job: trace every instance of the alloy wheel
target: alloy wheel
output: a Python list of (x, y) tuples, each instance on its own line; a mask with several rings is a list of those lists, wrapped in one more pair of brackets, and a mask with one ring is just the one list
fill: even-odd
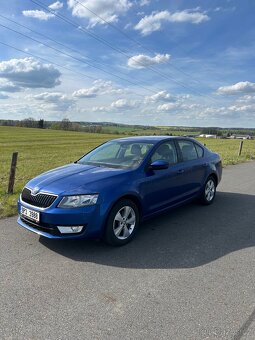
[(207, 201), (208, 202), (212, 201), (215, 195), (215, 184), (213, 180), (214, 179), (209, 179), (207, 183), (206, 182), (205, 191), (205, 197)]
[(133, 208), (129, 206), (123, 206), (117, 213), (115, 216), (113, 223), (113, 227), (114, 235), (120, 240), (124, 240), (128, 238), (133, 233), (136, 223), (136, 216), (135, 212)]

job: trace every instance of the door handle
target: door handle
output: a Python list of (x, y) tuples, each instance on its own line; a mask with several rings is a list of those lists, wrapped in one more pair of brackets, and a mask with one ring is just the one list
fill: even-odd
[(208, 166), (208, 163), (203, 163), (203, 166), (206, 167)]
[(181, 169), (177, 171), (177, 174), (183, 174), (184, 173), (184, 169)]

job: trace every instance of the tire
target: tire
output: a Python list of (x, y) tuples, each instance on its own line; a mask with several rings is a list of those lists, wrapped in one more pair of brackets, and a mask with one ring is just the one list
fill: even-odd
[(126, 244), (131, 241), (134, 237), (137, 231), (139, 224), (139, 211), (135, 203), (131, 200), (127, 199), (123, 199), (116, 203), (110, 212), (107, 220), (106, 225), (104, 237), (105, 242), (110, 245), (115, 246), (121, 246)]
[(206, 181), (205, 186), (204, 184), (203, 190), (201, 195), (200, 200), (203, 205), (208, 205), (212, 204), (215, 198), (216, 192), (216, 182), (214, 178), (215, 177), (210, 176)]

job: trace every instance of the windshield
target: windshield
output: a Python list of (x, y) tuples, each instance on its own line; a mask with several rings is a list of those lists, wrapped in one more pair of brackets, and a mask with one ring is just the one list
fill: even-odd
[(137, 168), (142, 162), (147, 154), (154, 144), (145, 142), (112, 141), (107, 143), (100, 146), (83, 157), (77, 162), (78, 164), (91, 165), (110, 167), (119, 168)]

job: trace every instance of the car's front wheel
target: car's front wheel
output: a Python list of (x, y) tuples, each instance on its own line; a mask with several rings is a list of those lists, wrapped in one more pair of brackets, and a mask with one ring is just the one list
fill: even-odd
[(131, 241), (135, 235), (139, 224), (139, 212), (137, 207), (135, 203), (131, 200), (127, 199), (123, 199), (118, 202), (112, 209), (108, 217), (105, 231), (105, 235), (104, 239), (108, 244), (116, 246), (120, 246), (125, 244)]
[(201, 200), (202, 204), (207, 205), (209, 205), (213, 203), (216, 193), (216, 182), (215, 180), (211, 175), (207, 180), (204, 186), (203, 191), (201, 196)]

